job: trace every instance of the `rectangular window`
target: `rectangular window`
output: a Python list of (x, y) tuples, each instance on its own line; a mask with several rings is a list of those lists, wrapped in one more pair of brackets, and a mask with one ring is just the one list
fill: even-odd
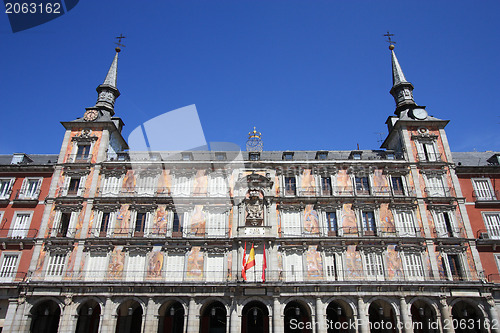
[(362, 225), (363, 235), (366, 236), (375, 236), (376, 234), (376, 225), (375, 221), (374, 212), (372, 211), (363, 211), (361, 212), (362, 220)]
[(461, 280), (464, 278), (463, 269), (461, 264), (459, 255), (457, 254), (446, 254), (446, 259), (444, 255), (442, 257), (443, 265), (446, 269), (447, 276), (449, 280), (457, 281)]
[(381, 254), (373, 252), (365, 253), (364, 257), (365, 263), (365, 272), (368, 279), (380, 280), (384, 280), (384, 270), (382, 258)]
[(208, 236), (223, 236), (226, 234), (225, 219), (226, 215), (223, 213), (215, 213), (209, 212), (207, 218), (207, 229), (206, 231)]
[(292, 177), (285, 177), (285, 195), (290, 196), (295, 196), (296, 194), (296, 179), (293, 175)]
[(185, 161), (189, 161), (193, 160), (193, 156), (192, 153), (182, 153), (182, 160)]
[(333, 253), (328, 253), (326, 254), (325, 255), (325, 265), (326, 277), (328, 281), (334, 281), (338, 280), (337, 274), (336, 259), (336, 255)]
[(406, 272), (406, 277), (410, 280), (422, 280), (424, 277), (424, 273), (423, 271), (421, 255), (418, 253), (404, 253), (404, 261)]
[(79, 193), (78, 192), (80, 185), (80, 177), (74, 178), (76, 177), (71, 177), (68, 188), (68, 190), (67, 194), (70, 195), (75, 196)]
[(37, 199), (39, 194), (40, 189), (42, 180), (41, 178), (25, 178), (23, 182), (20, 190), (18, 195), (18, 199)]
[(440, 161), (440, 157), (438, 153), (436, 151), (434, 142), (417, 142), (416, 145), (418, 153), (418, 157), (419, 161), (424, 161), (431, 162)]
[(436, 215), (436, 232), (438, 237), (453, 237), (453, 223), (452, 216), (451, 212), (445, 211), (443, 212), (437, 212)]
[(90, 253), (86, 270), (86, 280), (93, 281), (100, 281), (104, 280), (108, 265), (106, 253)]
[(337, 213), (333, 211), (334, 212), (326, 212), (326, 219), (328, 231), (328, 236), (338, 236), (338, 228), (337, 217)]
[(491, 184), (489, 179), (487, 178), (483, 178), (485, 179), (473, 179), (473, 184), (475, 189), (474, 191), (474, 195), (475, 199), (481, 201), (496, 200), (496, 198), (492, 190)]
[(16, 276), (17, 267), (19, 256), (19, 254), (4, 254), (1, 267), (0, 270), (0, 281), (12, 281)]
[(66, 254), (55, 254), (51, 253), (49, 258), (46, 275), (49, 278), (62, 277), (64, 270), (65, 264)]
[(102, 190), (102, 195), (115, 195), (119, 193), (121, 188), (121, 177), (112, 176), (108, 176), (104, 178)]
[(0, 200), (3, 199), (9, 199), (11, 192), (12, 186), (14, 182), (14, 179), (0, 179)]
[(224, 281), (225, 274), (224, 269), (224, 254), (208, 254), (207, 261), (206, 277), (206, 281), (213, 282), (220, 282)]
[(146, 224), (146, 220), (147, 214), (146, 212), (137, 212), (136, 214), (136, 218), (134, 232), (134, 236), (137, 237), (143, 237)]
[(71, 219), (72, 213), (63, 212), (65, 213), (61, 213), (61, 216), (59, 226), (57, 230), (57, 237), (67, 237), (70, 223)]
[(17, 212), (15, 215), (15, 219), (14, 224), (11, 235), (12, 238), (24, 238), (27, 236), (30, 224), (31, 218), (31, 213), (21, 213)]
[(494, 212), (492, 213), (483, 213), (483, 219), (486, 227), (488, 231), (488, 236), (493, 239), (500, 239), (500, 212)]
[(400, 176), (391, 176), (392, 187), (393, 193), (396, 196), (401, 196), (405, 195), (404, 190), (402, 177)]
[(259, 161), (260, 159), (260, 153), (255, 153), (255, 152), (253, 153), (249, 153), (249, 159), (252, 161)]
[(282, 158), (284, 160), (289, 160), (287, 161), (293, 160), (294, 153), (292, 152), (284, 152)]
[(227, 183), (226, 178), (223, 176), (211, 176), (209, 179), (209, 193), (213, 196), (225, 196), (228, 194)]
[(175, 181), (174, 194), (178, 196), (188, 196), (191, 194), (192, 190), (192, 178), (184, 176), (177, 176), (179, 177), (175, 177)]
[(283, 212), (282, 215), (282, 229), (285, 236), (299, 236), (302, 234), (301, 231), (300, 215), (302, 215), (298, 212)]
[(216, 160), (221, 161), (228, 159), (226, 157), (226, 153), (221, 152), (219, 153), (215, 153), (215, 156)]
[(427, 178), (427, 185), (426, 191), (429, 197), (442, 197), (446, 196), (446, 191), (444, 187), (443, 181), (441, 176), (435, 175), (437, 176), (432, 176), (428, 175)]
[(303, 272), (302, 255), (298, 253), (287, 253), (285, 257), (285, 275), (286, 281), (303, 281)]
[(109, 229), (110, 227), (111, 217), (111, 213), (109, 212), (102, 212), (101, 225), (100, 223), (99, 232), (99, 237), (106, 237)]
[(321, 177), (321, 195), (324, 196), (331, 196), (332, 194), (332, 189), (331, 178), (329, 177)]
[(184, 272), (184, 263), (185, 255), (181, 253), (168, 253), (166, 269), (165, 273), (166, 277), (166, 281), (173, 281), (178, 282), (183, 280)]
[(370, 188), (369, 181), (368, 177), (355, 177), (355, 184), (356, 194), (361, 195), (369, 195), (370, 193)]
[(91, 145), (83, 144), (85, 145), (78, 145), (77, 151), (75, 159), (75, 162), (87, 162), (90, 156)]
[(127, 271), (126, 273), (128, 281), (135, 281), (139, 282), (143, 280), (143, 275), (144, 277), (146, 259), (145, 255), (134, 253), (129, 253), (127, 265)]
[(157, 183), (157, 179), (156, 176), (150, 175), (140, 175), (137, 180), (137, 184), (135, 189), (139, 195), (147, 195), (152, 196), (155, 192), (156, 187)]
[(416, 232), (415, 227), (413, 216), (413, 213), (410, 211), (397, 211), (396, 216), (397, 226), (398, 224), (397, 231), (399, 236), (406, 237), (415, 236)]
[(316, 159), (319, 160), (327, 160), (328, 154), (328, 152), (317, 152)]
[(182, 223), (183, 214), (180, 214), (180, 215), (176, 212), (174, 212), (172, 228), (172, 237), (182, 237), (183, 229), (183, 221)]

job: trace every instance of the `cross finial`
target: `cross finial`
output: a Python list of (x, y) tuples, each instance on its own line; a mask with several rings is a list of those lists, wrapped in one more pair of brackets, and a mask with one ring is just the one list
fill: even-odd
[(118, 45), (118, 49), (120, 47), (125, 47), (125, 45), (121, 44), (122, 39), (125, 38), (127, 38), (121, 34), (120, 35), (120, 36), (114, 38), (118, 39), (118, 43), (114, 43)]
[(387, 33), (382, 36), (388, 37), (387, 38), (387, 40), (386, 41), (391, 44), (395, 44), (397, 43), (390, 38), (395, 35), (393, 34), (392, 34), (388, 31)]

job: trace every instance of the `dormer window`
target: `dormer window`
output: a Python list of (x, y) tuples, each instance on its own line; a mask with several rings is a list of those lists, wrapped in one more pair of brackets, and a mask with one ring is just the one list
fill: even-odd
[(287, 161), (293, 160), (294, 153), (292, 152), (284, 152), (282, 158), (284, 160), (289, 160)]
[(326, 160), (328, 156), (328, 152), (324, 152), (320, 151), (321, 152), (317, 152), (316, 157), (317, 160)]
[(394, 160), (395, 158), (395, 157), (394, 153), (390, 152), (391, 153), (386, 153), (386, 159), (389, 160)]
[(252, 152), (254, 153), (249, 153), (249, 159), (252, 161), (259, 161), (260, 159), (260, 153), (256, 152)]
[(191, 161), (193, 160), (193, 156), (192, 153), (182, 153), (182, 160), (185, 161)]
[(215, 153), (215, 156), (216, 160), (221, 161), (223, 161), (227, 159), (226, 154), (227, 153), (220, 152), (219, 153)]
[(356, 160), (361, 160), (361, 158), (362, 152), (358, 151), (355, 151), (351, 152), (351, 159)]

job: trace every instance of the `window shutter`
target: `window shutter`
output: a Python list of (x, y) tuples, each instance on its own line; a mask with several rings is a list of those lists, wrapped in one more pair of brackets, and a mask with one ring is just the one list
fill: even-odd
[(283, 224), (284, 230), (286, 235), (293, 236), (301, 235), (300, 220), (300, 215), (302, 215), (298, 212), (284, 212), (283, 215)]
[(182, 281), (184, 274), (184, 259), (185, 255), (178, 253), (169, 253), (167, 258), (166, 273), (166, 281)]
[(411, 279), (415, 279), (419, 280), (423, 278), (424, 276), (422, 267), (422, 263), (420, 254), (414, 253), (405, 253), (404, 255), (404, 259), (407, 272), (407, 277)]
[(64, 181), (61, 192), (62, 191), (61, 195), (63, 196), (67, 196), (71, 179), (71, 177), (69, 175), (65, 175), (64, 177)]
[(18, 213), (16, 216), (14, 227), (12, 231), (11, 237), (16, 238), (25, 238), (27, 234), (29, 227), (30, 222), (31, 214), (22, 213)]
[(490, 237), (494, 239), (500, 239), (500, 213), (495, 213), (497, 214), (484, 214), (485, 225), (488, 231)]
[(61, 277), (63, 273), (64, 269), (66, 254), (51, 254), (49, 260), (46, 273), (47, 277), (51, 278), (52, 277)]
[(207, 260), (206, 280), (211, 282), (215, 281), (219, 282), (224, 280), (224, 255), (222, 254), (209, 254)]
[(85, 185), (87, 177), (88, 176), (83, 176), (80, 178), (79, 185), (77, 193), (77, 196), (83, 196), (85, 189)]
[(62, 213), (60, 210), (57, 210), (55, 214), (54, 219), (50, 233), (51, 237), (55, 237), (57, 233), (57, 231), (61, 223), (61, 219)]
[(286, 281), (303, 281), (302, 255), (297, 253), (291, 253), (286, 255), (285, 259), (286, 267)]
[(444, 217), (443, 212), (437, 212), (435, 215), (435, 224), (436, 232), (438, 237), (448, 237), (448, 231), (446, 225), (446, 223)]
[(415, 228), (414, 223), (413, 216), (412, 212), (406, 211), (399, 211), (397, 214), (398, 230), (399, 235), (408, 237), (409, 236), (415, 236)]
[(107, 265), (107, 255), (104, 253), (91, 253), (88, 259), (88, 263), (86, 273), (86, 279), (93, 281), (103, 281), (106, 273)]
[(129, 253), (127, 268), (127, 280), (130, 281), (142, 281), (143, 275), (144, 275), (145, 265), (145, 261), (146, 257), (143, 255), (139, 254)]
[(336, 261), (335, 254), (331, 253), (326, 253), (325, 256), (325, 275), (328, 281), (335, 281), (336, 279), (337, 274), (336, 265)]
[(476, 179), (475, 181), (474, 179), (474, 184), (476, 191), (476, 198), (479, 199), (488, 200), (492, 200), (494, 199), (490, 189), (490, 184), (488, 179)]
[(14, 254), (5, 254), (3, 258), (2, 265), (0, 269), (0, 281), (9, 281), (15, 278), (18, 259), (20, 255)]

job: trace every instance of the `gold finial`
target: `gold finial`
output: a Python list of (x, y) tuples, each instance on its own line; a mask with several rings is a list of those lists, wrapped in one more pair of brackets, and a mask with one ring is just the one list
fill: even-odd
[(394, 50), (396, 42), (391, 39), (392, 36), (394, 36), (394, 34), (391, 34), (388, 30), (387, 34), (382, 35), (388, 38), (387, 39), (386, 41), (390, 44), (389, 47), (389, 48), (391, 51)]
[(253, 131), (248, 133), (249, 137), (249, 139), (253, 138), (257, 138), (260, 139), (262, 135), (261, 132), (256, 131), (256, 127), (254, 125), (254, 129)]

